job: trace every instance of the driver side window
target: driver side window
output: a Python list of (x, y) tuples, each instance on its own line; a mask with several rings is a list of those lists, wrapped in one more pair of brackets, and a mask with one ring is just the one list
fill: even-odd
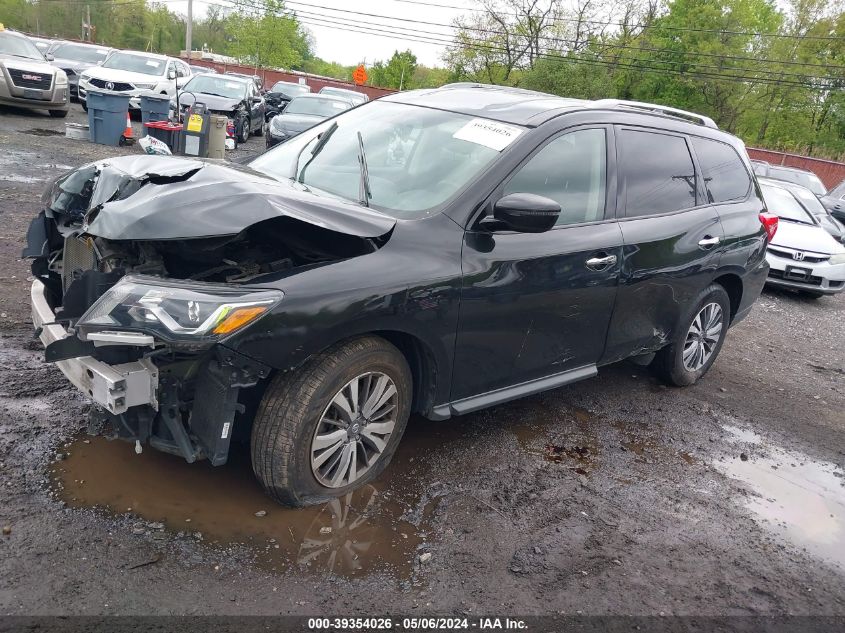
[(573, 224), (603, 220), (605, 211), (607, 172), (606, 161), (606, 133), (604, 129), (582, 129), (561, 135), (550, 141), (529, 159), (512, 177), (505, 185), (503, 195), (514, 193), (531, 193), (549, 198), (559, 203), (562, 209), (556, 225)]

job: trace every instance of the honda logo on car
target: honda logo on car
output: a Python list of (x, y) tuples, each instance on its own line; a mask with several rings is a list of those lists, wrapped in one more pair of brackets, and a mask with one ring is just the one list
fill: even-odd
[(28, 74), (22, 74), (22, 79), (26, 80), (35, 81), (41, 81), (42, 77), (38, 75)]
[(805, 257), (805, 253), (800, 251), (794, 251), (792, 255), (794, 260), (797, 261), (803, 261)]

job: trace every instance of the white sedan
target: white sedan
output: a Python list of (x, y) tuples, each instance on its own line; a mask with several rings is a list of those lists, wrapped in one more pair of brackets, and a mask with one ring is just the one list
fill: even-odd
[(838, 293), (845, 289), (845, 247), (822, 228), (817, 219), (805, 209), (791, 192), (777, 181), (759, 177), (759, 182), (769, 212), (779, 217), (778, 229), (767, 250), (767, 260), (770, 266), (767, 284), (784, 287), (801, 291), (808, 296), (817, 297)]

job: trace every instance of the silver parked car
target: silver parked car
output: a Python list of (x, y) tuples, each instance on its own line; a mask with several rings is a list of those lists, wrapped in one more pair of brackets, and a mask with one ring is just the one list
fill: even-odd
[(48, 51), (48, 55), (52, 56), (50, 63), (54, 66), (63, 70), (67, 74), (71, 100), (78, 100), (78, 85), (79, 77), (83, 71), (103, 63), (114, 49), (99, 45), (65, 41), (59, 41), (52, 45)]
[(51, 116), (62, 118), (67, 116), (69, 104), (68, 80), (64, 71), (49, 64), (42, 53), (28, 37), (20, 33), (0, 27), (0, 104), (16, 106), (26, 108), (48, 110)]

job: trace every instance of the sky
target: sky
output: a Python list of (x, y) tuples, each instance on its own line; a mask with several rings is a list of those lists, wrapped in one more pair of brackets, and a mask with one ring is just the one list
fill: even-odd
[[(297, 12), (303, 25), (315, 35), (316, 55), (326, 60), (348, 65), (363, 62), (369, 65), (378, 60), (386, 60), (397, 50), (410, 49), (417, 57), (419, 63), (429, 66), (442, 65), (441, 58), (445, 44), (405, 40), (401, 35), (400, 28), (430, 32), (416, 37), (438, 40), (451, 40), (452, 28), (430, 24), (416, 24), (404, 20), (414, 20), (445, 25), (451, 24), (453, 19), (468, 12), (461, 10), (420, 5), (396, 0), (365, 0), (361, 2), (346, 0), (306, 0), (299, 2), (287, 1), (286, 7)], [(419, 0), (425, 2), (462, 7), (478, 6), (474, 0)], [(187, 2), (176, 1), (167, 4), (172, 11), (185, 14), (187, 10)], [(205, 13), (208, 3), (194, 0), (194, 15), (199, 18)], [(343, 30), (347, 27), (354, 29), (368, 25), (371, 30), (383, 31), (378, 35), (371, 33), (365, 34)], [(352, 14), (347, 11), (355, 11), (389, 18)], [(192, 42), (195, 48), (201, 46), (203, 42)], [(331, 9), (340, 9), (348, 12), (331, 11)]]

